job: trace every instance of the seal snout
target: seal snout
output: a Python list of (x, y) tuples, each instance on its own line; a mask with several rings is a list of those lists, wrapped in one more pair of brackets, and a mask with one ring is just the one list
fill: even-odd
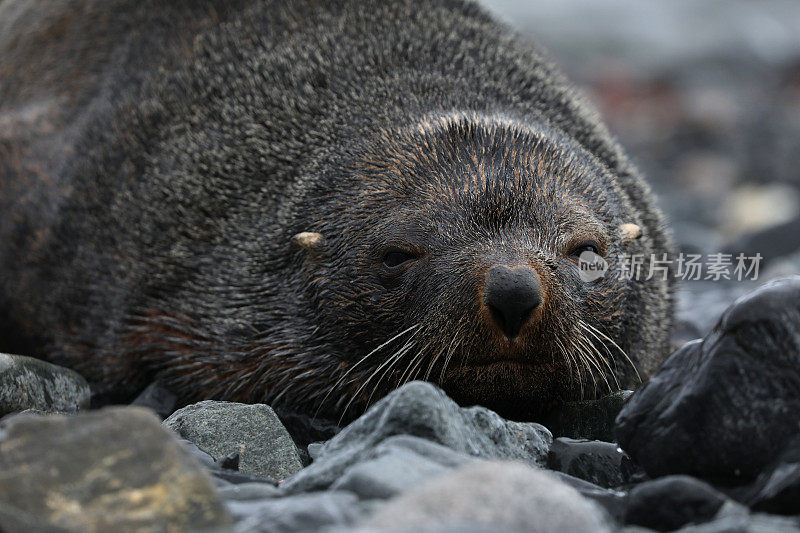
[(512, 267), (504, 265), (495, 265), (488, 270), (485, 283), (483, 303), (489, 310), (493, 320), (510, 340), (518, 336), (521, 329), (530, 321), (534, 311), (544, 303), (544, 297), (539, 277), (535, 269), (527, 265)]

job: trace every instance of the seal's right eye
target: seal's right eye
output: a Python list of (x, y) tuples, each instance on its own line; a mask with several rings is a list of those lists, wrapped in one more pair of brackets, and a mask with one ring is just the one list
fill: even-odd
[(383, 265), (390, 269), (397, 269), (406, 265), (416, 260), (418, 258), (412, 252), (395, 247), (387, 249), (383, 256)]

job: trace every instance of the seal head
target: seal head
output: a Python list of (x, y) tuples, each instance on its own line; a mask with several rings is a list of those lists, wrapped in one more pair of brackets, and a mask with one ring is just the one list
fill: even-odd
[[(621, 318), (636, 295), (632, 282), (619, 274), (623, 255), (642, 251), (634, 211), (612, 175), (587, 152), (562, 135), (541, 125), (483, 116), (459, 115), (428, 119), (400, 131), (387, 132), (353, 168), (322, 212), (337, 210), (337, 219), (314, 225), (313, 231), (326, 237), (325, 256), (307, 259), (308, 284), (315, 296), (318, 324), (335, 343), (349, 370), (331, 385), (338, 407), (358, 410), (394, 387), (414, 379), (434, 380), (461, 403), (486, 405), (509, 417), (528, 418), (537, 416), (557, 402), (595, 396), (637, 381), (636, 338), (626, 334)], [(580, 277), (579, 258), (588, 253), (602, 259), (607, 270), (588, 282)]]

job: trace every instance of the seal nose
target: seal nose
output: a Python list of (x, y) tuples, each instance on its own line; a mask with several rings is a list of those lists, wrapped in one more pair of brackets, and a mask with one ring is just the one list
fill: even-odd
[(543, 296), (539, 276), (533, 268), (526, 266), (512, 268), (502, 265), (495, 265), (487, 271), (484, 293), (484, 303), (490, 310), (493, 318), (510, 340), (517, 337), (521, 329), (530, 318), (533, 311), (543, 304)]

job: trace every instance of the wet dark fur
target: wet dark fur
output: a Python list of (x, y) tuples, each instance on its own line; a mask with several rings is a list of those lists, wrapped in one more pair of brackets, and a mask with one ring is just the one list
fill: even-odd
[[(42, 356), (78, 369), (102, 392), (122, 400), (158, 376), (188, 401), (209, 398), (267, 402), (309, 412), (353, 415), (403, 380), (428, 377), (465, 403), (483, 403), (514, 417), (532, 417), (558, 400), (586, 397), (635, 381), (633, 370), (610, 343), (588, 335), (576, 325), (581, 319), (614, 339), (646, 374), (664, 359), (671, 320), (671, 283), (660, 280), (630, 282), (609, 277), (596, 283), (581, 283), (563, 249), (593, 216), (608, 236), (607, 256), (614, 265), (622, 253), (667, 253), (670, 243), (648, 189), (596, 117), (533, 47), (510, 34), (473, 5), (454, 1), (424, 1), (226, 2), (83, 1), (79, 3), (5, 0), (0, 5), (0, 313), (4, 326), (0, 349)], [(493, 260), (522, 261), (537, 267), (549, 296), (541, 320), (526, 330), (514, 348), (505, 347), (481, 316), (481, 278)], [(419, 249), (422, 259), (401, 278), (382, 271), (380, 250), (397, 240)], [(583, 337), (609, 359), (610, 368), (593, 369), (564, 357)], [(291, 246), (292, 235), (304, 231), (323, 233), (325, 246), (311, 251)], [(617, 228), (623, 223), (640, 224), (643, 237), (623, 245)]]

